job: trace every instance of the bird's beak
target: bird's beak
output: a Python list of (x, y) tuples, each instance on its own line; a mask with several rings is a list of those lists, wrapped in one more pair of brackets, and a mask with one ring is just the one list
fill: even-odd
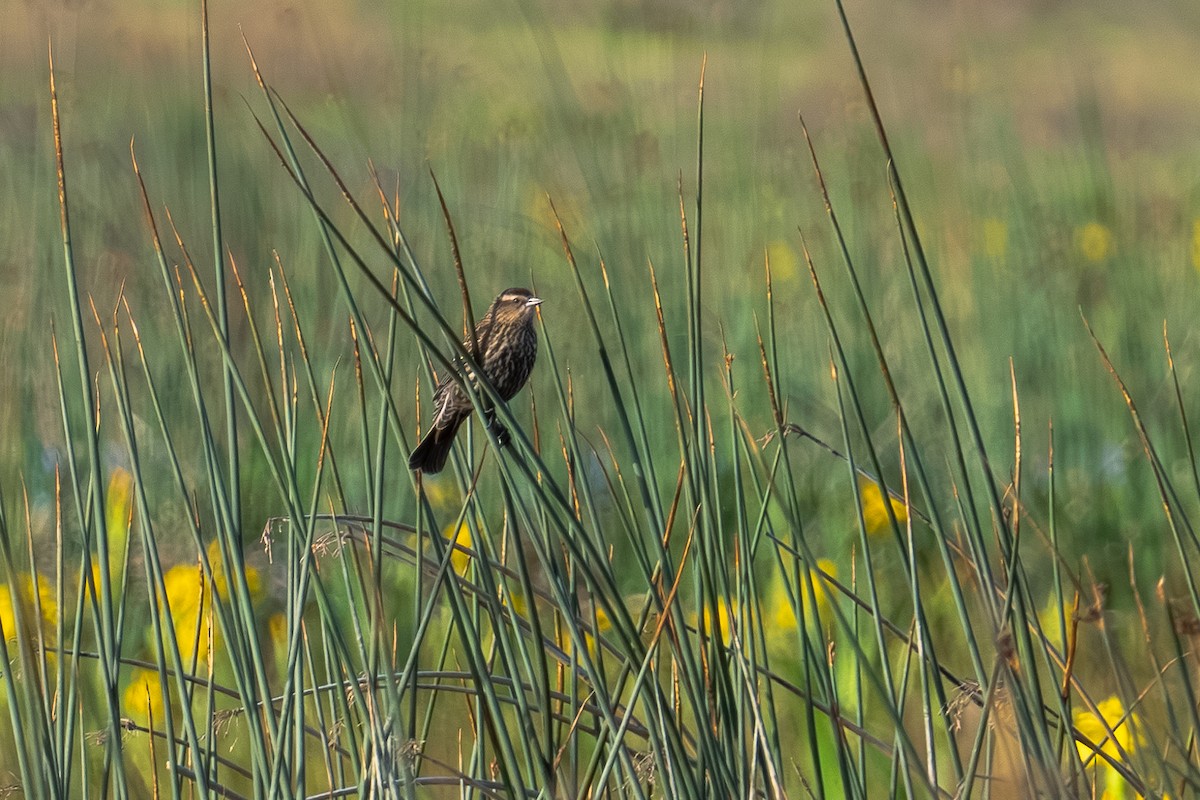
[(535, 307), (541, 304), (543, 300), (537, 297), (530, 297), (526, 303), (526, 307), (530, 308)]

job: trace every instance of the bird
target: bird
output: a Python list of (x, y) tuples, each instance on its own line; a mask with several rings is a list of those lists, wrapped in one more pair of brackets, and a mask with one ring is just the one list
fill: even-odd
[[(510, 288), (498, 294), (474, 329), (474, 335), (464, 342), (464, 347), (482, 369), (485, 377), (505, 402), (517, 394), (529, 378), (536, 359), (538, 343), (534, 322), (537, 308), (543, 301), (525, 288)], [(461, 383), (462, 376), (452, 371), (440, 380), (434, 392), (434, 416), (431, 426), (409, 457), (409, 469), (429, 474), (437, 473), (443, 469), (458, 429), (473, 411), (472, 401)], [(489, 413), (488, 424), (493, 427), (501, 446), (507, 442), (508, 436)], [(468, 377), (473, 377), (468, 369), (464, 369)]]

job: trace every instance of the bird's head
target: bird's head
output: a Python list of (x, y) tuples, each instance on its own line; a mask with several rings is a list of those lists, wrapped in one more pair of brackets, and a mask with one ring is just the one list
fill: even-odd
[(529, 290), (521, 288), (510, 288), (501, 293), (493, 302), (492, 307), (497, 321), (504, 322), (516, 322), (532, 319), (535, 313), (536, 307), (542, 303), (541, 299), (533, 295)]

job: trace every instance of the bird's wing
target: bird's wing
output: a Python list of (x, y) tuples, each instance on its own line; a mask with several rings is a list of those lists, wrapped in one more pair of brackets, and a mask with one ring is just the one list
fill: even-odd
[(452, 394), (451, 390), (453, 383), (449, 378), (439, 385), (435, 393), (434, 402), (435, 412), (431, 427), (433, 429), (444, 427), (444, 422), (448, 414), (449, 409), (452, 404)]
[[(433, 401), (435, 415), (433, 423), (434, 427), (441, 425), (444, 418), (451, 413), (451, 408), (456, 405), (456, 394), (461, 394), (462, 390), (457, 386), (462, 377), (472, 378), (472, 371), (463, 364), (462, 359), (456, 357), (454, 361), (456, 368), (456, 372), (444, 375), (435, 390)], [(490, 308), (488, 313), (476, 324), (473, 337), (464, 341), (464, 347), (478, 363), (482, 360), (482, 354), (487, 352), (487, 345), (494, 327), (494, 313)], [(472, 349), (477, 344), (479, 348), (477, 352)]]
[(473, 342), (469, 339), (465, 344), (465, 348), (470, 352), (477, 363), (481, 363), (488, 349), (488, 343), (495, 327), (495, 309), (491, 307), (476, 325), (474, 331), (474, 340), (478, 345), (478, 352), (472, 351)]

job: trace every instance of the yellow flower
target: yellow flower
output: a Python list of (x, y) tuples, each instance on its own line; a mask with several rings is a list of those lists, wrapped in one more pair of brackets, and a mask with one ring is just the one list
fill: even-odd
[[(592, 633), (592, 621), (591, 614), (585, 612), (580, 619), (580, 625), (588, 652), (594, 659), (597, 655), (598, 651), (595, 638), (612, 629), (612, 623), (604, 609), (597, 607), (595, 611), (595, 622), (596, 632)], [(565, 626), (557, 625), (556, 642), (559, 648), (570, 658), (575, 652), (573, 642)]]
[(596, 639), (611, 630), (612, 624), (610, 619), (604, 609), (597, 607), (595, 610), (595, 622), (596, 630), (594, 634), (585, 630), (584, 635), (585, 641), (589, 652), (594, 659), (598, 653), (597, 648)]
[(121, 576), (126, 555), (129, 533), (132, 522), (132, 499), (133, 477), (126, 469), (118, 468), (112, 473), (106, 493), (106, 527), (108, 538), (108, 550), (110, 577), (115, 587)]
[[(884, 502), (883, 495), (876, 481), (860, 477), (860, 500), (866, 529), (869, 534), (875, 534), (888, 530), (890, 526), (887, 508)], [(890, 504), (898, 524), (902, 527), (908, 522), (908, 511), (904, 502), (889, 495)]]
[[(1120, 699), (1114, 695), (1098, 704), (1099, 715), (1085, 709), (1074, 714), (1074, 727), (1101, 751), (1115, 759), (1122, 758), (1122, 753), (1129, 754), (1146, 742), (1139, 729), (1140, 720), (1137, 714), (1132, 712), (1127, 713)], [(1095, 748), (1082, 742), (1077, 742), (1078, 755), (1084, 762), (1094, 758)]]
[[(469, 525), (464, 521), (458, 528), (456, 533), (449, 525), (443, 532), (443, 536), (448, 540), (452, 540), (454, 544), (460, 547), (473, 548), (473, 539)], [(471, 560), (471, 555), (455, 547), (450, 557), (451, 564), (458, 575), (465, 575)]]
[[(97, 598), (99, 598), (101, 589), (100, 574), (100, 562), (97, 556), (90, 557), (90, 575), (91, 585), (95, 592)], [(81, 594), (87, 596), (89, 591), (87, 582), (88, 578), (87, 575), (80, 575), (79, 588)]]
[[(54, 589), (48, 580), (40, 574), (36, 574), (36, 589), (34, 576), (22, 572), (13, 582), (0, 585), (0, 624), (3, 628), (4, 635), (8, 641), (15, 641), (17, 636), (16, 615), (18, 606), (24, 623), (28, 627), (36, 618), (37, 605), (41, 608), (40, 623), (43, 637), (48, 644), (54, 641), (57, 618), (57, 607)], [(16, 604), (13, 595), (13, 583), (17, 589)], [(35, 607), (35, 591), (37, 603)]]
[(199, 565), (180, 564), (173, 567), (164, 575), (166, 604), (170, 611), (175, 638), (186, 666), (195, 658), (197, 664), (206, 661), (209, 652), (210, 624), (213, 643), (217, 641), (216, 620), (209, 612), (208, 588), (203, 579), (203, 575)]
[(281, 612), (276, 612), (267, 619), (266, 624), (267, 635), (274, 655), (276, 668), (281, 676), (285, 673), (287, 663), (290, 632), (286, 615)]
[(502, 604), (507, 605), (514, 614), (519, 617), (527, 617), (529, 609), (524, 596), (520, 591), (505, 587), (501, 599)]
[(1103, 224), (1093, 221), (1077, 228), (1075, 232), (1076, 245), (1085, 259), (1093, 263), (1102, 261), (1108, 258), (1114, 250), (1115, 238), (1113, 232)]
[[(207, 553), (212, 572), (214, 586), (220, 598), (224, 601), (228, 601), (230, 596), (229, 585), (220, 546), (217, 540), (213, 540), (207, 548)], [(252, 602), (260, 600), (264, 594), (259, 570), (250, 566), (245, 566), (245, 573), (246, 583)]]
[(268, 619), (267, 624), (270, 639), (276, 646), (282, 649), (287, 647), (289, 635), (286, 616), (283, 612), (277, 612)]
[[(770, 596), (770, 603), (765, 621), (777, 631), (794, 631), (798, 624), (797, 616), (783, 584), (782, 580), (776, 580), (773, 585)], [(810, 584), (816, 600), (817, 615), (815, 620), (810, 614), (808, 622), (819, 621), (820, 625), (830, 621), (830, 599), (826, 593), (824, 581), (812, 570), (808, 570), (801, 578), (797, 601), (801, 610), (805, 609), (809, 600), (809, 588)], [(837, 578), (837, 566), (829, 559), (820, 559), (817, 565), (820, 571), (831, 577)]]
[(788, 281), (794, 279), (797, 273), (798, 259), (795, 249), (785, 240), (779, 239), (771, 242), (767, 245), (766, 254), (773, 278), (782, 281)]
[(1007, 253), (1008, 243), (1008, 227), (1006, 222), (997, 218), (988, 218), (983, 221), (982, 227), (983, 249), (986, 256), (991, 259), (998, 260), (1004, 258)]
[[(206, 582), (200, 562), (177, 564), (164, 574), (165, 604), (171, 615), (171, 627), (186, 667), (207, 662), (211, 658), (210, 643), (215, 650), (221, 637), (219, 622), (211, 603), (214, 589), (221, 601), (229, 602), (230, 596), (229, 578), (219, 544), (214, 540), (206, 549), (212, 576), (212, 583)], [(259, 569), (245, 566), (245, 579), (252, 605), (263, 600), (265, 592)], [(160, 612), (164, 606), (160, 601)]]
[(161, 677), (157, 670), (136, 667), (132, 674), (131, 681), (124, 691), (122, 708), (125, 714), (143, 726), (161, 729), (164, 718), (164, 710)]
[(1191, 242), (1191, 258), (1192, 264), (1195, 269), (1200, 270), (1200, 217), (1193, 221), (1192, 237)]
[[(122, 590), (120, 582), (123, 573), (133, 515), (132, 492), (134, 483), (132, 475), (124, 468), (117, 468), (110, 478), (106, 493), (105, 514), (108, 543), (107, 552), (111, 587), (114, 597), (119, 596)], [(100, 558), (94, 554), (90, 560), (90, 580), (98, 599), (101, 589)], [(79, 573), (77, 582), (80, 592), (86, 596), (88, 592), (87, 573)]]
[(1076, 712), (1073, 719), (1075, 729), (1090, 741), (1091, 745), (1076, 741), (1078, 756), (1096, 775), (1097, 786), (1103, 786), (1102, 800), (1127, 800), (1132, 797), (1142, 800), (1143, 795), (1135, 792), (1121, 773), (1110, 763), (1098, 754), (1102, 753), (1116, 760), (1123, 759), (1145, 744), (1146, 740), (1140, 729), (1141, 724), (1140, 717), (1134, 712), (1127, 712), (1119, 698), (1113, 695), (1097, 705), (1098, 714), (1085, 710)]
[(716, 604), (716, 623), (714, 624), (712, 607), (709, 603), (704, 604), (701, 615), (692, 615), (692, 624), (702, 620), (702, 631), (711, 637), (718, 629), (720, 631), (721, 639), (726, 642), (730, 641), (731, 624), (733, 620), (739, 614), (740, 608), (736, 601), (732, 602), (723, 597), (718, 597)]
[(596, 630), (597, 634), (602, 634), (612, 629), (612, 623), (607, 613), (603, 608), (597, 607), (595, 613)]
[(1064, 600), (1060, 607), (1056, 594), (1048, 597), (1045, 606), (1038, 612), (1038, 620), (1043, 636), (1057, 649), (1061, 651), (1064, 646), (1061, 633), (1064, 628), (1070, 636), (1074, 613), (1073, 602)]

